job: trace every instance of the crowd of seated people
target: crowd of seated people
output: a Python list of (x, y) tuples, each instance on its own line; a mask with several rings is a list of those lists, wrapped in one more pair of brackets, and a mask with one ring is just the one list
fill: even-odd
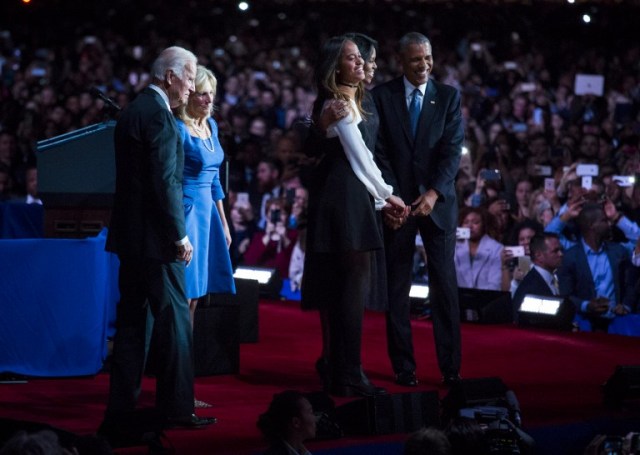
[[(29, 175), (36, 160), (36, 142), (118, 116), (90, 91), (96, 86), (122, 108), (148, 83), (147, 61), (168, 44), (177, 41), (194, 50), (201, 63), (213, 69), (220, 82), (215, 114), (228, 163), (228, 208), (234, 229), (233, 264), (249, 263), (276, 266), (286, 278), (293, 269), (299, 282), (305, 240), (287, 217), (292, 201), (287, 199), (287, 188), (305, 188), (314, 160), (305, 155), (299, 133), (308, 120), (314, 98), (312, 70), (319, 44), (331, 35), (350, 30), (366, 32), (380, 41), (374, 85), (388, 80), (399, 72), (391, 44), (411, 27), (432, 37), (435, 62), (432, 77), (460, 89), (466, 145), (457, 180), (461, 210), (468, 206), (485, 221), (484, 241), (494, 243), (496, 271), (490, 273), (491, 288), (514, 292), (526, 271), (502, 246), (528, 245), (522, 226), (538, 233), (567, 212), (567, 203), (581, 197), (604, 198), (616, 209), (605, 211), (611, 223), (640, 221), (640, 187), (616, 176), (634, 177), (640, 169), (640, 78), (636, 69), (640, 48), (630, 31), (633, 7), (602, 8), (600, 13), (619, 24), (617, 36), (598, 32), (605, 24), (571, 25), (571, 7), (543, 4), (534, 9), (526, 6), (507, 8), (493, 7), (492, 14), (480, 14), (472, 5), (453, 13), (442, 5), (433, 5), (426, 14), (410, 14), (420, 7), (409, 2), (401, 8), (369, 7), (366, 15), (334, 17), (330, 3), (305, 10), (273, 5), (241, 17), (227, 5), (205, 10), (195, 2), (186, 9), (183, 21), (174, 21), (175, 12), (157, 4), (149, 14), (143, 4), (135, 6), (116, 1), (110, 6), (78, 10), (88, 18), (83, 26), (73, 26), (60, 18), (55, 34), (37, 27), (39, 21), (54, 23), (65, 11), (35, 10), (28, 14), (14, 11), (15, 24), (0, 33), (0, 199), (37, 200), (37, 194), (28, 194)], [(576, 94), (575, 79), (578, 74), (602, 75), (605, 82), (602, 94)], [(580, 164), (598, 165), (587, 192), (578, 171)], [(133, 30), (115, 25), (125, 12), (131, 17), (138, 15), (144, 25)], [(271, 199), (280, 203), (280, 221), (268, 219), (266, 207)], [(614, 236), (619, 241), (636, 240), (615, 225)], [(629, 311), (638, 312), (637, 302), (630, 302)]]

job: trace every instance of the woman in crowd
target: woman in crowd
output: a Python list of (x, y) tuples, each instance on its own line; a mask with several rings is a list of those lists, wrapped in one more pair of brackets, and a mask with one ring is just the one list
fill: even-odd
[[(179, 108), (176, 114), (178, 119), (177, 124), (182, 138), (185, 154), (183, 185), (185, 217), (187, 234), (194, 247), (193, 260), (186, 269), (186, 285), (192, 328), (196, 308), (199, 298), (210, 293), (236, 293), (229, 251), (231, 237), (223, 206), (224, 194), (220, 183), (219, 169), (225, 155), (218, 139), (218, 127), (211, 115), (216, 92), (217, 80), (211, 71), (200, 65), (196, 68), (195, 91), (189, 97), (187, 104)], [(196, 399), (196, 406), (206, 406), (206, 404)]]
[(290, 389), (274, 395), (267, 411), (259, 416), (257, 426), (270, 445), (263, 455), (311, 455), (304, 445), (304, 441), (316, 437), (316, 418), (311, 403), (300, 393)]
[(490, 236), (491, 229), (489, 213), (482, 207), (463, 207), (460, 212), (459, 218), (461, 226), (470, 229), (470, 239), (458, 240), (456, 244), (455, 258), (458, 286), (462, 288), (469, 288), (491, 290), (502, 290), (502, 261), (501, 256), (503, 245)]
[(515, 198), (516, 206), (512, 212), (516, 222), (521, 222), (525, 219), (532, 218), (532, 214), (529, 211), (530, 198), (533, 190), (533, 186), (532, 181), (525, 177), (518, 180), (515, 187)]
[(291, 208), (285, 198), (271, 198), (266, 203), (265, 210), (266, 222), (265, 229), (255, 233), (244, 255), (244, 265), (277, 268), (281, 278), (288, 278), (291, 257), (298, 235), (297, 229), (291, 229), (287, 226)]
[(309, 189), (309, 218), (302, 293), (304, 307), (318, 307), (326, 316), (329, 328), (329, 391), (337, 396), (372, 395), (383, 391), (371, 384), (362, 371), (360, 351), (364, 308), (373, 279), (371, 263), (375, 257), (374, 252), (383, 247), (375, 208), (385, 207), (400, 218), (406, 216), (407, 208), (401, 200), (392, 194), (392, 188), (384, 182), (371, 153), (376, 135), (376, 123), (375, 111), (365, 112), (362, 105), (365, 74), (363, 57), (353, 39), (345, 35), (331, 38), (323, 45), (315, 74), (318, 96), (313, 107), (313, 119), (319, 120), (324, 107), (334, 99), (346, 101), (346, 116), (330, 126), (320, 145), (321, 159), (315, 170)]
[(234, 267), (243, 262), (245, 253), (257, 229), (253, 211), (249, 198), (248, 193), (237, 193), (235, 200), (231, 205), (230, 211), (231, 231), (232, 241), (230, 250), (232, 263)]

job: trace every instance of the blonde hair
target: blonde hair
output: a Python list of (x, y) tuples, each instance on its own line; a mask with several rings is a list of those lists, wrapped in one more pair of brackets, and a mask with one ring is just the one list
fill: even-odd
[[(217, 80), (213, 72), (202, 65), (198, 65), (197, 67), (195, 79), (195, 92), (190, 95), (189, 100), (192, 96), (196, 96), (196, 92), (201, 91), (207, 82), (211, 85), (214, 100), (215, 99), (217, 88)], [(188, 113), (188, 109), (189, 101), (176, 109), (176, 116), (184, 122), (188, 126), (193, 126), (196, 119)], [(211, 110), (205, 118), (209, 118), (216, 107), (212, 104)]]

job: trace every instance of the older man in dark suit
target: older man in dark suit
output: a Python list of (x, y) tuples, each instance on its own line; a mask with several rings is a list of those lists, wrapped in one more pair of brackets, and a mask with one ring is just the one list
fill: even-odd
[(121, 299), (118, 305), (111, 371), (109, 400), (104, 422), (117, 421), (119, 415), (136, 407), (144, 367), (147, 307), (151, 308), (154, 318), (153, 334), (158, 346), (156, 405), (172, 424), (191, 427), (213, 423), (215, 419), (199, 418), (194, 413), (192, 338), (188, 304), (185, 289), (185, 266), (191, 259), (193, 249), (186, 234), (182, 198), (182, 178), (184, 162), (184, 152), (171, 109), (185, 103), (193, 91), (197, 60), (194, 54), (180, 47), (171, 47), (163, 50), (151, 67), (152, 81), (121, 114), (114, 132), (116, 159), (116, 188), (112, 219), (107, 240), (107, 249), (116, 253), (120, 260), (119, 285)]
[(400, 39), (399, 56), (404, 75), (377, 87), (372, 91), (380, 118), (376, 157), (385, 181), (393, 186), (395, 193), (412, 206), (412, 213), (402, 224), (386, 214), (385, 244), (389, 292), (389, 310), (387, 314), (388, 349), (397, 384), (417, 386), (416, 369), (410, 321), (410, 307), (409, 294), (416, 232), (420, 232), (427, 253), (430, 296), (437, 358), (444, 382), (450, 384), (458, 381), (461, 359), (460, 325), (457, 284), (454, 264), (455, 230), (457, 223), (457, 204), (454, 182), (458, 170), (464, 136), (461, 115), (459, 92), (454, 88), (429, 79), (434, 63), (431, 44), (424, 35), (412, 31)]

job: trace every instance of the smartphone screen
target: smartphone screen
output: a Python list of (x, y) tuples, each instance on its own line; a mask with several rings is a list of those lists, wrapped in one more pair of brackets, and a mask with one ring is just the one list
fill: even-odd
[(271, 223), (275, 224), (279, 222), (280, 222), (281, 214), (281, 213), (280, 209), (273, 209), (270, 214), (270, 219)]

